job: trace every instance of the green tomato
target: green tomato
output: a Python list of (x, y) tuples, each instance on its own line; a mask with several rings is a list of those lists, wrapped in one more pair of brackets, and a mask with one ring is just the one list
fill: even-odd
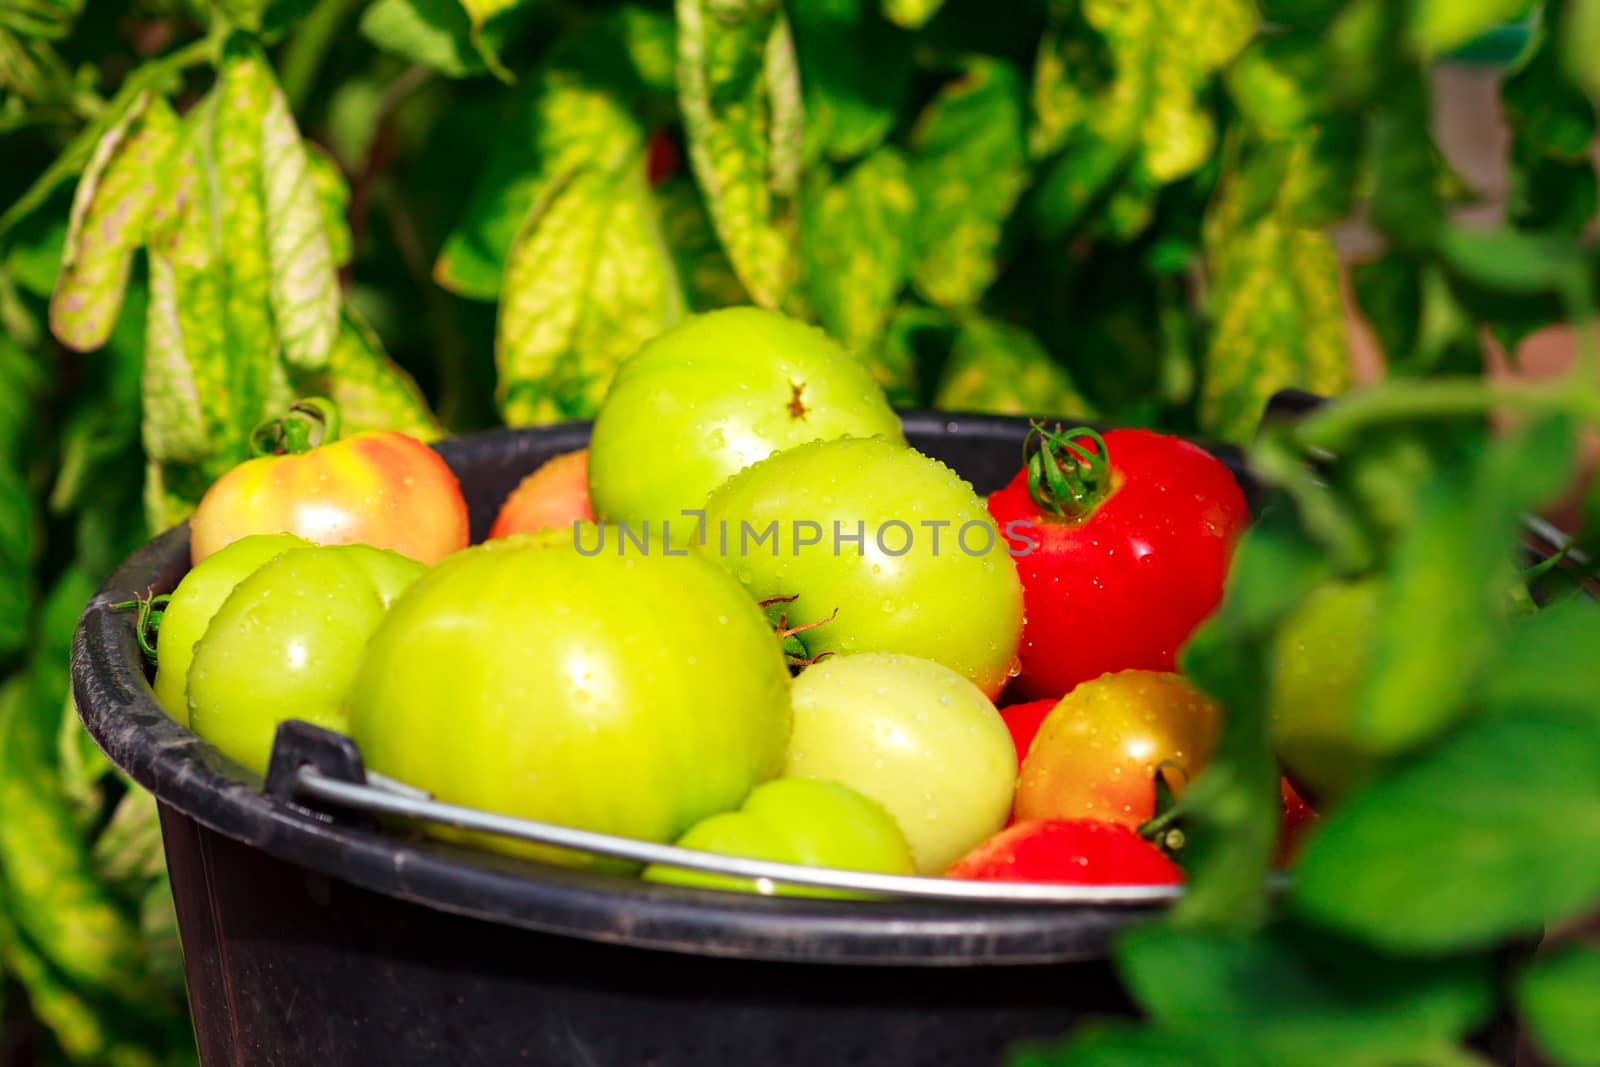
[(937, 663), (904, 655), (869, 653), (828, 658), (805, 669), (793, 682), (794, 723), (785, 775), (841, 782), (883, 805), (905, 833), (919, 873), (936, 874), (1003, 827), (1011, 808), (1017, 770), (1015, 750), (1008, 729), (992, 703), (969, 681)]
[(291, 549), (309, 547), (311, 543), (291, 534), (262, 534), (243, 537), (211, 555), (192, 568), (179, 583), (164, 610), (157, 638), (157, 667), (153, 687), (157, 700), (170, 716), (182, 725), (188, 725), (187, 677), (196, 642), (203, 636), (214, 615), (240, 581), (271, 559)]
[(973, 488), (948, 467), (906, 446), (877, 439), (845, 439), (801, 445), (780, 453), (734, 476), (707, 501), (704, 543), (699, 548), (725, 565), (760, 600), (795, 597), (777, 606), (791, 626), (837, 617), (800, 635), (809, 654), (889, 651), (930, 659), (952, 668), (993, 698), (1015, 671), (1023, 614), (1022, 588), (1007, 542)]
[(219, 608), (195, 647), (188, 675), (188, 707), (191, 727), (229, 757), (260, 774), (266, 770), (277, 725), (285, 719), (300, 719), (338, 732), (347, 732), (345, 702), (366, 643), (399, 593), (426, 570), (425, 565), (392, 552), (363, 545), (296, 548), (277, 555), (239, 582)]
[[(448, 803), (661, 843), (674, 840), (697, 821), (738, 805), (754, 785), (778, 774), (789, 732), (788, 671), (769, 624), (737, 583), (710, 562), (692, 555), (588, 556), (579, 551), (571, 529), (499, 539), (457, 554), (438, 565), (399, 600), (369, 643), (351, 699), (351, 730), (370, 768), (427, 790)], [(486, 836), (470, 839), (488, 848), (565, 863), (588, 862), (571, 854)]]
[[(682, 847), (726, 855), (769, 860), (817, 867), (894, 874), (912, 874), (914, 869), (909, 847), (896, 822), (880, 805), (852, 789), (838, 783), (799, 778), (783, 778), (755, 787), (739, 812), (722, 813), (697, 823), (676, 843)], [(667, 866), (651, 866), (642, 874), (645, 879), (658, 882), (772, 894), (841, 897), (854, 896), (849, 892), (727, 877)]]
[(1338, 800), (1370, 776), (1377, 758), (1363, 747), (1351, 720), (1371, 655), (1370, 637), (1379, 619), (1381, 584), (1376, 578), (1350, 582), (1331, 582), (1317, 589), (1283, 621), (1275, 640), (1269, 705), (1275, 752), (1297, 791), (1315, 808)]
[(589, 448), (589, 486), (594, 511), (602, 520), (635, 522), (661, 520), (689, 525), (680, 512), (700, 507), (710, 492), (737, 471), (777, 451), (812, 440), (877, 435), (903, 442), (902, 425), (867, 368), (816, 328), (774, 311), (746, 307), (717, 310), (688, 319), (651, 340), (619, 368), (596, 417)]

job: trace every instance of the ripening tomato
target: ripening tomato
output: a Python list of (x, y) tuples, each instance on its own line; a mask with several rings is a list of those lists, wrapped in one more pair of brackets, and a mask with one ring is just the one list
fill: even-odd
[(1153, 845), (1122, 824), (1084, 819), (1020, 822), (996, 834), (955, 863), (944, 875), (948, 878), (979, 881), (1105, 885), (1147, 885), (1176, 884), (1183, 880), (1183, 871)]
[(521, 481), (505, 500), (488, 534), (489, 539), (505, 537), (515, 533), (530, 533), (549, 528), (569, 528), (577, 521), (594, 521), (595, 517), (589, 498), (587, 479), (587, 449), (582, 449), (553, 456)]
[(1116, 822), (1135, 830), (1155, 815), (1156, 779), (1158, 773), (1177, 797), (1208, 764), (1220, 729), (1220, 712), (1217, 704), (1177, 673), (1122, 670), (1076, 686), (1045, 718), (1021, 767), (1014, 811), (1016, 821), (1087, 818)]
[(284, 418), (261, 426), (251, 442), (258, 455), (229, 470), (206, 491), (190, 521), (192, 562), (197, 563), (238, 538), (257, 533), (291, 533), (320, 545), (367, 544), (431, 564), (469, 544), (468, 512), (457, 479), (438, 453), (414, 437), (392, 431), (367, 431), (339, 441), (337, 412), (330, 403), (315, 398), (297, 403)]
[(1232, 551), (1249, 518), (1246, 500), (1230, 472), (1208, 452), (1184, 440), (1139, 429), (1051, 432), (1036, 429), (1026, 464), (1007, 486), (990, 495), (987, 506), (1001, 528), (1034, 546), (1013, 554), (1024, 589), (1026, 619), (1022, 639), (1017, 692), (1030, 697), (1052, 696), (1108, 672), (1132, 669), (1171, 671), (1177, 651), (1195, 627), (1219, 604)]

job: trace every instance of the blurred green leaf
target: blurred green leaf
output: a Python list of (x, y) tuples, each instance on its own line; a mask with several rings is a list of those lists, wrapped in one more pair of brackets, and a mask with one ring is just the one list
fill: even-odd
[(0, 662), (8, 661), (26, 645), (30, 627), (34, 562), (41, 541), (34, 487), (30, 482), (31, 436), (44, 379), (36, 362), (4, 335), (0, 333)]
[(805, 113), (804, 154), (809, 159), (824, 157), (841, 162), (873, 151), (893, 129), (910, 87), (912, 70), (910, 42), (906, 35), (882, 19), (870, 0), (811, 0), (788, 7), (793, 26), (795, 55), (801, 72)]
[(927, 23), (942, 7), (944, 0), (881, 0), (883, 13), (889, 20), (907, 29), (918, 29)]
[(1410, 7), (1410, 37), (1415, 47), (1425, 55), (1435, 55), (1456, 48), (1489, 29), (1524, 14), (1529, 0), (1416, 0)]
[(1488, 713), (1534, 717), (1542, 715), (1568, 718), (1575, 723), (1600, 729), (1600, 692), (1590, 682), (1595, 662), (1600, 662), (1600, 604), (1587, 597), (1576, 597), (1512, 621), (1504, 635), (1499, 665), (1489, 678), (1480, 697)]
[(433, 69), (450, 77), (465, 77), (483, 73), (488, 69), (473, 37), (473, 22), (460, 0), (377, 0), (362, 13), (360, 32), (377, 47)]
[(342, 314), (340, 330), (325, 369), (314, 374), (293, 376), (297, 394), (328, 396), (339, 408), (342, 433), (346, 436), (374, 429), (396, 430), (429, 442), (443, 435), (443, 430), (412, 378), (388, 357), (378, 336), (348, 307)]
[(1379, 259), (1353, 264), (1350, 270), (1352, 291), (1361, 312), (1373, 330), (1380, 347), (1392, 365), (1413, 349), (1419, 332), (1422, 302), (1421, 284), (1417, 264), (1397, 256), (1389, 255)]
[(694, 183), (686, 178), (675, 178), (667, 181), (654, 191), (661, 231), (674, 259), (690, 310), (701, 311), (746, 303), (747, 297), (718, 240), (699, 192)]
[(1008, 1067), (1265, 1067), (1239, 1061), (1217, 1059), (1204, 1040), (1167, 1031), (1135, 1027), (1128, 1023), (1088, 1022), (1076, 1028), (1071, 1037), (1058, 1045), (1048, 1045), (1037, 1041), (1020, 1044), (1009, 1060)]
[(1327, 109), (1329, 55), (1316, 32), (1291, 32), (1256, 38), (1227, 70), (1226, 81), (1231, 97), (1244, 117), (1266, 135), (1280, 137), (1296, 133), (1315, 120)]
[(1369, 212), (1372, 223), (1401, 247), (1425, 247), (1435, 239), (1444, 222), (1444, 209), (1440, 191), (1442, 172), (1437, 148), (1432, 140), (1429, 97), (1422, 73), (1407, 73), (1396, 82), (1374, 117), (1369, 141), (1374, 183)]
[(991, 60), (973, 60), (959, 79), (946, 84), (920, 117), (911, 135), (911, 184), (917, 199), (917, 250), (911, 273), (919, 291), (935, 304), (954, 308), (978, 301), (997, 275), (1001, 229), (1027, 182), (1023, 90), (1016, 71), (1008, 64)]
[(934, 399), (935, 407), (948, 410), (1085, 418), (1094, 413), (1063, 368), (1027, 330), (1013, 324), (974, 317), (962, 322)]
[(1588, 908), (1600, 893), (1600, 734), (1565, 723), (1504, 716), (1473, 722), (1407, 766), (1365, 788), (1328, 815), (1301, 855), (1291, 896), (1294, 907), (1310, 919), (1395, 951), (1437, 953), (1491, 945), (1498, 938), (1536, 933), (1547, 922), (1560, 922)]
[(895, 149), (885, 147), (853, 167), (844, 179), (830, 183), (820, 173), (809, 188), (803, 212), (800, 246), (807, 296), (821, 324), (847, 347), (859, 353), (875, 348), (908, 276), (917, 207), (904, 157)]
[(776, 307), (783, 305), (795, 276), (795, 224), (793, 206), (802, 147), (801, 96), (792, 38), (786, 19), (777, 4), (752, 0), (677, 0), (679, 104), (688, 140), (690, 160), (720, 239), (737, 274), (757, 305)]
[(647, 132), (642, 124), (652, 110), (654, 68), (661, 53), (669, 56), (673, 30), (671, 20), (627, 6), (600, 24), (564, 41), (547, 65), (529, 79), (511, 103), (504, 130), (455, 227), (445, 241), (434, 268), (434, 278), (449, 290), (474, 299), (492, 300), (499, 292), (509, 250), (529, 210), (581, 165), (614, 168), (640, 151)]
[(1133, 930), (1118, 942), (1116, 956), (1120, 973), (1140, 1007), (1160, 1025), (1197, 1039), (1231, 1062), (1255, 1062), (1313, 1067), (1329, 1064), (1422, 1062), (1430, 1049), (1453, 1042), (1491, 1016), (1495, 1002), (1493, 966), (1488, 958), (1459, 958), (1436, 964), (1382, 956), (1338, 942), (1308, 938), (1296, 930), (1273, 929), (1264, 936), (1184, 930), (1157, 925)]
[(1445, 466), (1432, 484), (1422, 487), (1417, 519), (1393, 551), (1378, 624), (1372, 634), (1372, 654), (1352, 724), (1367, 751), (1395, 754), (1426, 743), (1469, 708), (1485, 666), (1493, 663), (1506, 621), (1507, 568), (1521, 514), (1547, 502), (1566, 485), (1575, 461), (1573, 425), (1563, 419), (1534, 422), (1486, 452), (1472, 467)]
[(682, 292), (673, 262), (662, 240), (641, 159), (619, 173), (580, 168), (533, 208), (508, 262), (496, 344), (503, 412), (509, 425), (524, 425), (594, 414), (617, 366), (642, 344), (676, 320), (683, 312)]
[(1539, 960), (1519, 976), (1516, 988), (1517, 1003), (1537, 1048), (1564, 1067), (1593, 1067), (1600, 1064), (1600, 1015), (1593, 1009), (1600, 1000), (1600, 949), (1575, 944)]

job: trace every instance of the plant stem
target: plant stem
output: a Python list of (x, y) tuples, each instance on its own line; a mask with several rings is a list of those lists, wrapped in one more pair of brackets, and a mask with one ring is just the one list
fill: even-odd
[(1431, 380), (1391, 381), (1380, 389), (1352, 394), (1305, 418), (1294, 434), (1303, 446), (1338, 452), (1352, 442), (1361, 432), (1388, 423), (1409, 419), (1445, 418), (1484, 414), (1499, 410), (1533, 413), (1567, 413), (1587, 422), (1600, 422), (1600, 394), (1591, 383), (1577, 383), (1565, 379), (1551, 382), (1515, 380), (1489, 382), (1476, 378), (1446, 378)]

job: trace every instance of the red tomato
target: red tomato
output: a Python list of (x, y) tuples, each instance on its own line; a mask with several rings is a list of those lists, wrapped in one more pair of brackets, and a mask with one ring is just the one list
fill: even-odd
[(490, 539), (549, 528), (570, 528), (575, 521), (595, 521), (595, 516), (590, 501), (587, 481), (588, 453), (583, 449), (554, 456), (522, 480), (506, 499), (489, 532)]
[(1020, 768), (1014, 806), (1016, 821), (1087, 818), (1115, 822), (1135, 830), (1155, 815), (1157, 773), (1177, 797), (1208, 765), (1220, 727), (1220, 708), (1179, 674), (1124, 670), (1076, 686), (1045, 718)]
[(1054, 697), (1000, 708), (1000, 713), (1011, 735), (1016, 749), (1019, 766), (1026, 755), (1042, 722), (1059, 701)]
[(988, 498), (988, 508), (1010, 543), (1024, 588), (1025, 622), (1020, 653), (1019, 692), (1033, 698), (1068, 692), (1079, 683), (1123, 669), (1173, 670), (1177, 649), (1220, 600), (1232, 550), (1249, 517), (1244, 495), (1228, 470), (1207, 452), (1178, 438), (1135, 428), (1098, 434), (1085, 430), (1038, 433), (1042, 444), (1011, 482)]
[(233, 541), (254, 533), (290, 533), (316, 543), (329, 545), (359, 543), (391, 550), (429, 565), (469, 544), (467, 508), (456, 477), (436, 451), (413, 437), (393, 431), (368, 431), (337, 441), (338, 416), (330, 403), (315, 400), (299, 402), (286, 417), (258, 428), (251, 445), (261, 454), (229, 470), (207, 490), (190, 521), (191, 557), (195, 564)]
[(663, 130), (657, 130), (647, 141), (646, 156), (647, 179), (652, 187), (660, 186), (677, 172), (679, 161), (679, 154), (670, 134)]
[(1020, 822), (1000, 832), (961, 858), (945, 873), (948, 878), (981, 881), (1049, 883), (1096, 885), (1175, 884), (1183, 880), (1182, 870), (1154, 846), (1123, 825), (1082, 819)]

